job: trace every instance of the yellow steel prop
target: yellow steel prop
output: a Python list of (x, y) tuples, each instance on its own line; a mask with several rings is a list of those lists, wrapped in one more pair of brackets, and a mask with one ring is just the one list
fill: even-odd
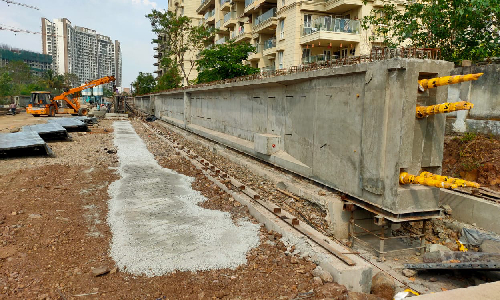
[(463, 187), (473, 187), (478, 188), (481, 186), (477, 183), (473, 182), (451, 177), (443, 176), (434, 174), (427, 172), (422, 172), (419, 176), (409, 174), (406, 172), (401, 172), (399, 180), (401, 184), (419, 184), (427, 186), (431, 186), (441, 188), (454, 189), (460, 186)]
[(485, 73), (477, 73), (475, 74), (460, 75), (452, 76), (447, 76), (435, 78), (419, 80), (418, 82), (419, 84), (419, 91), (424, 91), (431, 88), (435, 88), (439, 86), (441, 86), (459, 83), (466, 81), (469, 81), (476, 80)]
[(436, 105), (426, 106), (420, 106), (416, 107), (416, 118), (423, 118), (427, 116), (442, 113), (446, 113), (455, 111), (460, 110), (470, 110), (473, 106), (472, 102), (460, 101), (461, 102), (445, 103)]
[(450, 177), (438, 175), (427, 172), (423, 172), (419, 175), (425, 177), (448, 182), (463, 187), (472, 187), (479, 188), (480, 186), (478, 183), (457, 178)]

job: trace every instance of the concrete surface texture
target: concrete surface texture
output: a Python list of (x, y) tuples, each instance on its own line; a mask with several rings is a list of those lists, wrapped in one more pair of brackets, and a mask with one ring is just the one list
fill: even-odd
[(148, 276), (162, 275), (175, 270), (190, 271), (229, 268), (234, 268), (246, 262), (246, 252), (259, 244), (259, 225), (246, 221), (235, 225), (230, 217), (229, 213), (201, 208), (198, 203), (204, 201), (204, 196), (191, 188), (192, 178), (159, 166), (154, 158), (128, 121), (116, 121), (114, 125), (114, 142), (117, 147), (120, 162), (119, 171), (121, 179), (111, 184), (109, 188), (110, 199), (108, 221), (113, 235), (110, 252), (118, 267), (134, 274), (144, 274)]
[(448, 102), (469, 101), (473, 103), (474, 107), (469, 111), (460, 111), (449, 114), (447, 130), (450, 132), (464, 133), (465, 132), (477, 132), (487, 134), (500, 134), (500, 85), (498, 84), (500, 79), (500, 64), (490, 64), (488, 65), (456, 68), (452, 70), (451, 75), (460, 75), (474, 73), (485, 73), (476, 81), (466, 82), (448, 86)]
[(419, 296), (414, 299), (420, 300), (449, 300), (464, 299), (468, 299), (495, 300), (500, 298), (500, 281), (495, 282), (483, 284), (476, 286), (465, 288), (457, 289), (436, 293)]
[(423, 169), (435, 173), (440, 173), (441, 167), (445, 119), (442, 114), (419, 120), (415, 118), (415, 105), (430, 105), (445, 102), (447, 98), (447, 87), (432, 89), (422, 94), (417, 93), (417, 79), (448, 75), (454, 64), (441, 61), (406, 59), (393, 59), (385, 61), (330, 68), (275, 77), (195, 88), (138, 97), (135, 103), (137, 107), (170, 123), (314, 180), (358, 198), (389, 215), (396, 217), (408, 213), (437, 212), (439, 197), (438, 189), (419, 186), (400, 186), (398, 180), (400, 172), (404, 170), (414, 174)]

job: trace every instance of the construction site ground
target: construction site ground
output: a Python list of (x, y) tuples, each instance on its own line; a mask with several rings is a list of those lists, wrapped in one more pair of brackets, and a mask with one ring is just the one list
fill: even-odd
[[(247, 253), (247, 263), (235, 269), (228, 269), (192, 272), (176, 272), (162, 276), (150, 277), (133, 275), (117, 268), (109, 253), (111, 234), (107, 221), (109, 195), (107, 186), (120, 177), (116, 172), (119, 162), (113, 142), (113, 121), (102, 120), (87, 133), (71, 133), (73, 140), (48, 143), (57, 157), (27, 157), (9, 158), (0, 160), (0, 299), (243, 299), (320, 299), (324, 298), (351, 299), (378, 299), (372, 295), (349, 292), (342, 286), (316, 280), (312, 274), (316, 264), (298, 253), (294, 256), (292, 245), (285, 245), (279, 240), (280, 236), (261, 227), (260, 234), (260, 245)], [(293, 199), (277, 191), (273, 183), (218, 154), (215, 148), (201, 146), (177, 135), (180, 143), (191, 149), (246, 185), (259, 192), (262, 197), (280, 205), (325, 234), (329, 234), (325, 211), (307, 201)], [(140, 120), (134, 120), (132, 124), (160, 165), (196, 178), (192, 185), (193, 189), (200, 191), (207, 199), (201, 207), (229, 212), (234, 220), (244, 217), (254, 221), (247, 209), (217, 187), (189, 163), (142, 125)], [(390, 258), (380, 263), (372, 253), (361, 251), (365, 258), (396, 277), (400, 284), (413, 287), (420, 292), (427, 293), (475, 285), (489, 281), (488, 274), (451, 271), (421, 272), (411, 278), (401, 274), (404, 262), (419, 262), (422, 258), (414, 253)], [(427, 241), (433, 243), (453, 244), (457, 232), (445, 225), (449, 220), (431, 222)], [(23, 113), (15, 116), (0, 116), (0, 132), (14, 131), (20, 126), (44, 122), (45, 117), (36, 118)], [(150, 123), (162, 131), (165, 127)], [(102, 270), (105, 274), (96, 277)]]
[[(310, 299), (330, 297), (345, 297), (349, 294), (350, 299), (378, 299), (373, 296), (349, 292), (344, 287), (333, 283), (325, 284), (315, 281), (311, 273), (316, 266), (313, 262), (289, 253), (292, 245), (285, 245), (279, 240), (280, 236), (262, 227), (260, 231), (260, 245), (247, 253), (247, 263), (237, 268), (194, 272), (175, 272), (162, 276), (151, 277), (130, 275), (126, 270), (118, 270), (109, 254), (111, 234), (107, 221), (109, 184), (119, 178), (115, 171), (119, 161), (114, 147), (112, 121), (101, 120), (89, 133), (72, 133), (73, 141), (50, 142), (50, 146), (57, 156), (53, 158), (42, 156), (8, 158), (0, 161), (0, 299), (271, 299), (292, 299), (306, 296)], [(157, 157), (161, 165), (196, 178), (192, 186), (208, 199), (200, 205), (207, 208), (227, 211), (235, 218), (243, 216), (252, 220), (246, 209), (230, 198), (166, 146), (156, 147), (162, 157)], [(22, 115), (0, 117), (0, 124), (9, 128), (13, 118), (20, 118), (16, 124), (32, 124), (41, 119)], [(148, 139), (148, 134), (141, 130), (141, 136)], [(135, 128), (140, 127), (139, 123), (135, 122)]]

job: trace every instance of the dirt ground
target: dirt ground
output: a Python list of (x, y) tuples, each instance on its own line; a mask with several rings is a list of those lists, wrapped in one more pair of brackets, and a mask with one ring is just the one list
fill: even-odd
[(48, 117), (33, 117), (32, 115), (28, 114), (24, 111), (20, 111), (20, 113), (14, 116), (10, 115), (6, 115), (0, 116), (0, 133), (7, 133), (12, 131), (25, 125), (42, 124), (47, 122)]
[(462, 136), (446, 136), (445, 141), (443, 159), (443, 175), (462, 178), (471, 181), (475, 181), (484, 186), (494, 190), (500, 191), (500, 137), (471, 134), (466, 134)]
[[(313, 262), (290, 254), (291, 245), (284, 245), (279, 239), (279, 235), (261, 228), (261, 244), (247, 254), (248, 263), (233, 270), (228, 269), (199, 272), (180, 272), (158, 277), (132, 276), (124, 270), (117, 270), (108, 253), (111, 233), (106, 222), (108, 193), (107, 186), (118, 178), (115, 172), (118, 161), (113, 145), (112, 121), (102, 121), (88, 133), (72, 133), (73, 141), (50, 142), (50, 146), (57, 157), (22, 157), (0, 160), (0, 299), (319, 299), (329, 297), (335, 299), (376, 299), (375, 296), (347, 292), (344, 287), (333, 283), (326, 284), (314, 278), (311, 272), (316, 266)], [(222, 191), (217, 188), (181, 157), (173, 155), (173, 150), (164, 145), (158, 146), (154, 138), (136, 125), (136, 129), (162, 166), (172, 168), (184, 174), (196, 177), (193, 188), (201, 191), (208, 199), (202, 206), (211, 209), (218, 209), (230, 212), (234, 219), (242, 217), (252, 219), (247, 210)], [(0, 116), (1, 128), (33, 124), (35, 117), (18, 115), (14, 116)], [(95, 277), (98, 267), (111, 272)]]

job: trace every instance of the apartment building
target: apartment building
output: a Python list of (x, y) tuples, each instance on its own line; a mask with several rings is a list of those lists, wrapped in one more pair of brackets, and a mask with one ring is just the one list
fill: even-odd
[(121, 87), (122, 62), (120, 44), (117, 40), (115, 41), (108, 37), (97, 33), (95, 30), (83, 27), (73, 26), (69, 20), (65, 18), (52, 20), (52, 22), (42, 17), (42, 50), (44, 54), (52, 55), (53, 61), (53, 69), (57, 74), (71, 73), (76, 74), (80, 80), (80, 84), (106, 76), (115, 76), (116, 80), (115, 84)]
[[(196, 0), (169, 0), (168, 3), (168, 10), (174, 12), (178, 15), (182, 16), (186, 16), (190, 18), (192, 22), (192, 24), (196, 26), (201, 24), (202, 17), (196, 11), (198, 7), (199, 2)], [(166, 46), (165, 36), (158, 36), (155, 41), (157, 45), (154, 49), (156, 53), (155, 53), (154, 57), (158, 60), (153, 64), (158, 68), (154, 72), (158, 77), (163, 75), (164, 70), (161, 65), (161, 60), (164, 55), (164, 49), (162, 48)], [(197, 52), (193, 51), (188, 51), (184, 58), (184, 68), (187, 70), (191, 68), (191, 62), (197, 59)], [(189, 80), (197, 79), (198, 73), (195, 66), (190, 73)], [(187, 83), (183, 78), (183, 85), (187, 85)]]
[(369, 54), (372, 45), (369, 39), (369, 32), (362, 29), (360, 21), (363, 17), (369, 15), (373, 8), (385, 4), (380, 0), (369, 0), (365, 6), (361, 0), (202, 0), (196, 10), (199, 15), (203, 17), (202, 22), (217, 29), (214, 44), (224, 43), (230, 39), (248, 42), (255, 46), (257, 50), (248, 57), (248, 63), (264, 71), (280, 69), (340, 58)]
[(29, 65), (32, 74), (34, 74), (38, 76), (42, 76), (45, 71), (52, 69), (52, 58), (50, 55), (46, 55), (30, 51), (15, 49), (4, 47), (4, 49), (0, 48), (0, 67), (7, 65), (9, 62), (18, 61), (22, 61), (28, 65)]

